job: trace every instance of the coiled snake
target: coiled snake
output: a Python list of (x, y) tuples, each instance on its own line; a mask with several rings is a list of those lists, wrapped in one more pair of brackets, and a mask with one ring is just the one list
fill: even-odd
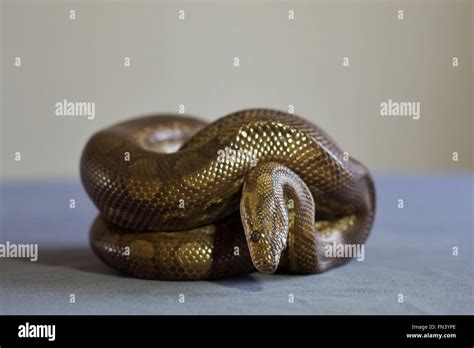
[(118, 124), (94, 134), (84, 149), (81, 160), (81, 176), (84, 187), (100, 212), (91, 229), (90, 238), (92, 249), (102, 261), (116, 269), (139, 278), (178, 280), (210, 279), (230, 276), (257, 270), (271, 274), (277, 269), (292, 273), (319, 273), (349, 261), (351, 254), (340, 257), (329, 256), (325, 252), (330, 245), (364, 244), (373, 223), (375, 208), (374, 184), (367, 169), (356, 160), (347, 157), (322, 130), (299, 117), (282, 112), (264, 109), (253, 109), (233, 113), (210, 124), (187, 116), (149, 116)]

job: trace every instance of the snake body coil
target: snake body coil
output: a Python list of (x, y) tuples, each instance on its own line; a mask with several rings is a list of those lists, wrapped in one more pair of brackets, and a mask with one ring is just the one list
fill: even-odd
[(122, 123), (96, 133), (85, 146), (81, 161), (81, 177), (85, 188), (100, 212), (92, 227), (90, 237), (93, 250), (106, 264), (133, 276), (152, 279), (212, 279), (249, 272), (256, 268), (261, 272), (273, 273), (277, 268), (292, 273), (319, 273), (348, 261), (351, 255), (339, 257), (328, 256), (325, 252), (329, 246), (364, 243), (373, 223), (375, 208), (375, 194), (373, 182), (366, 168), (356, 160), (344, 158), (343, 153), (321, 129), (294, 115), (268, 109), (252, 109), (231, 114), (209, 125), (196, 119), (182, 116), (151, 116)]

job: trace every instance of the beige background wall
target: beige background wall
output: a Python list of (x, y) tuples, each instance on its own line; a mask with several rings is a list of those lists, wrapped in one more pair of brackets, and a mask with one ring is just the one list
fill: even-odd
[[(211, 120), (239, 109), (260, 106), (285, 109), (293, 103), (296, 113), (312, 120), (330, 133), (342, 147), (377, 172), (409, 172), (464, 171), (472, 169), (472, 87), (473, 1), (308, 1), (274, 2), (261, 1), (191, 2), (110, 2), (100, 1), (45, 2), (2, 1), (1, 27), (2, 31), (1, 55), (2, 79), (1, 165), (3, 179), (76, 178), (80, 153), (88, 137), (95, 131), (112, 123), (145, 113), (177, 111), (178, 105), (184, 104), (188, 113)], [(380, 103), (389, 100), (421, 103), (421, 119), (385, 118), (379, 115)], [(63, 100), (96, 102), (96, 119), (55, 116), (55, 103)], [(124, 57), (131, 57), (131, 67), (123, 67)], [(240, 68), (233, 67), (233, 57), (240, 57)], [(179, 9), (185, 9), (185, 21), (178, 19)], [(459, 57), (459, 68), (452, 67), (453, 56)], [(295, 20), (288, 20), (288, 10), (295, 10)], [(14, 67), (15, 57), (21, 57), (22, 67)], [(69, 20), (70, 9), (76, 10), (76, 20)], [(397, 19), (398, 9), (404, 9), (404, 20)], [(459, 162), (452, 162), (453, 151), (459, 152)], [(22, 162), (15, 162), (14, 154), (21, 151)], [(343, 67), (343, 57), (349, 57), (349, 67)]]

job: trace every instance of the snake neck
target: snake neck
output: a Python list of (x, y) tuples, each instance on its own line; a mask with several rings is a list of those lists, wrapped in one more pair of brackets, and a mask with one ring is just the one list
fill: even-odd
[[(296, 240), (314, 238), (314, 202), (310, 191), (304, 182), (292, 170), (280, 164), (271, 162), (257, 166), (249, 175), (244, 184), (240, 206), (242, 221), (246, 238), (253, 264), (260, 272), (273, 273), (279, 266), (282, 253), (287, 247), (300, 242)], [(298, 262), (297, 253), (291, 247), (289, 252), (296, 255), (291, 258)]]

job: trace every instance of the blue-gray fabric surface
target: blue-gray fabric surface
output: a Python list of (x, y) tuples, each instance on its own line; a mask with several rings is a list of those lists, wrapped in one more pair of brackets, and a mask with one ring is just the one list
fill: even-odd
[[(354, 261), (323, 274), (307, 276), (251, 274), (220, 281), (176, 282), (133, 279), (120, 274), (101, 263), (90, 250), (88, 242), (89, 227), (97, 212), (78, 182), (30, 183), (17, 182), (1, 183), (1, 243), (38, 243), (39, 257), (37, 263), (22, 259), (6, 258), (0, 259), (0, 314), (451, 314), (473, 314), (473, 176), (468, 174), (458, 175), (402, 176), (380, 176), (376, 178), (378, 206), (376, 221), (365, 248), (365, 261)], [(76, 209), (70, 209), (68, 203), (71, 198), (76, 200)], [(404, 209), (397, 208), (398, 198), (404, 199)], [(185, 303), (179, 303), (179, 294), (184, 294)], [(459, 255), (453, 255), (453, 247), (459, 248)], [(75, 295), (75, 303), (70, 302), (70, 294)], [(294, 303), (289, 301), (289, 294), (294, 294)], [(403, 303), (398, 302), (399, 294), (403, 294)]]

